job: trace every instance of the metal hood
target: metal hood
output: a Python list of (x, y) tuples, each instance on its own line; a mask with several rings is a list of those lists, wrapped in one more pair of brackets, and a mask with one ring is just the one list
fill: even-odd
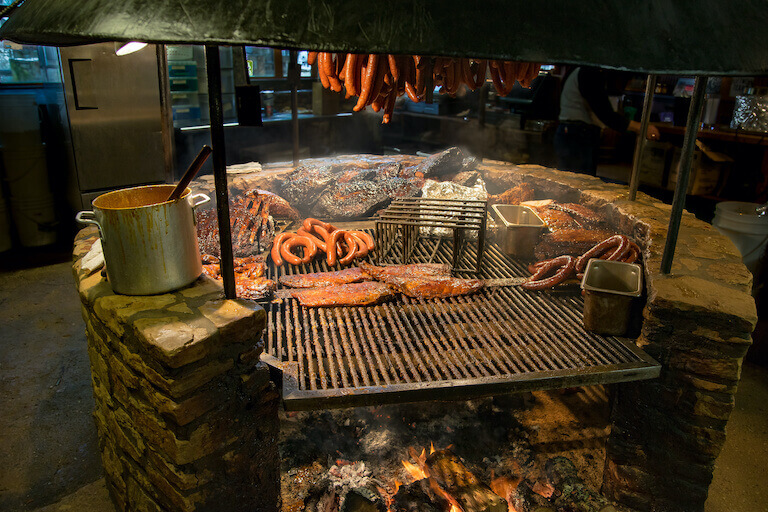
[(0, 38), (22, 43), (62, 46), (107, 41), (140, 41), (175, 44), (247, 44), (297, 49), (479, 57), (539, 62), (587, 64), (642, 72), (711, 75), (764, 74), (768, 71), (768, 46), (764, 43), (768, 21), (768, 3), (763, 0), (742, 0), (735, 2), (716, 0), (598, 0), (587, 2), (568, 0), (490, 0), (482, 2), (450, 0), (399, 0), (377, 3), (346, 0), (25, 0), (0, 30)]

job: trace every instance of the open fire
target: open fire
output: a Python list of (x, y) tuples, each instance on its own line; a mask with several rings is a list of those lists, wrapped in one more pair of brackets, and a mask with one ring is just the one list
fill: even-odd
[(383, 512), (429, 511), (440, 512), (472, 512), (476, 511), (527, 512), (546, 506), (553, 510), (563, 510), (575, 500), (562, 490), (564, 481), (577, 485), (604, 506), (608, 503), (593, 491), (599, 486), (608, 420), (607, 394), (600, 386), (567, 393), (553, 391), (451, 404), (440, 402), (295, 413), (286, 413), (281, 426), (281, 440), (283, 512), (348, 512), (367, 510)]

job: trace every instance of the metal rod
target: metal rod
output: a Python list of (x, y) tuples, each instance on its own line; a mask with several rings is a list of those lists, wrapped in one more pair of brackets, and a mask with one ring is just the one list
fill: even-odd
[(291, 84), (291, 112), (293, 152), (293, 162), (294, 166), (299, 166), (299, 131), (298, 108), (298, 92), (299, 72), (297, 64), (297, 57), (298, 53), (294, 50), (290, 50), (289, 54), (288, 73), (288, 77)]
[(228, 189), (226, 170), (225, 140), (224, 134), (219, 47), (214, 45), (206, 45), (205, 49), (208, 84), (211, 140), (214, 174), (220, 242), (220, 262), (225, 296), (228, 300), (236, 298), (229, 204)]
[(637, 139), (633, 162), (633, 167), (630, 182), (629, 200), (633, 202), (636, 198), (637, 190), (639, 185), (640, 165), (646, 142), (646, 137), (652, 108), (653, 96), (657, 79), (656, 74), (649, 74), (647, 78), (646, 88), (643, 105), (640, 132)]
[(698, 132), (701, 120), (703, 102), (706, 89), (707, 77), (696, 76), (693, 94), (689, 109), (685, 135), (677, 176), (677, 181), (673, 199), (669, 225), (661, 266), (661, 272), (668, 275), (671, 271), (682, 215), (685, 204), (691, 166)]
[(485, 126), (486, 120), (486, 106), (488, 95), (488, 85), (484, 82), (479, 91), (478, 116), (478, 121), (481, 128)]

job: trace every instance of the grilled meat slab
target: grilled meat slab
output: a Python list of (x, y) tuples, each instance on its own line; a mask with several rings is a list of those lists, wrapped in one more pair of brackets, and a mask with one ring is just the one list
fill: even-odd
[(302, 306), (311, 307), (354, 306), (365, 306), (375, 304), (394, 296), (394, 292), (389, 285), (375, 281), (364, 282), (317, 288), (295, 290), (291, 292), (292, 296), (297, 299)]
[(562, 255), (579, 256), (591, 248), (598, 243), (614, 235), (614, 232), (599, 230), (575, 229), (562, 229), (542, 236), (540, 243), (534, 249), (535, 257), (539, 260), (548, 259)]
[(430, 178), (460, 172), (473, 166), (475, 162), (471, 160), (457, 147), (453, 147), (427, 157), (419, 164), (418, 169), (425, 177)]
[(365, 274), (376, 280), (385, 281), (391, 277), (400, 277), (405, 278), (439, 276), (450, 276), (451, 269), (450, 265), (442, 264), (423, 263), (417, 264), (396, 265), (388, 266), (377, 266), (360, 261), (359, 266)]
[(533, 186), (527, 182), (523, 182), (516, 186), (509, 189), (501, 194), (489, 196), (489, 204), (505, 204), (518, 205), (523, 202), (533, 200), (535, 196), (535, 191)]
[(273, 280), (263, 277), (248, 278), (240, 274), (236, 274), (235, 279), (235, 284), (236, 292), (239, 297), (255, 300), (263, 299), (268, 297), (273, 293), (276, 288), (276, 284)]
[(345, 219), (365, 217), (386, 206), (392, 201), (383, 183), (370, 181), (354, 181), (356, 182), (339, 183), (323, 192), (315, 205), (314, 211), (317, 217), (322, 218)]
[(594, 228), (607, 223), (605, 217), (599, 214), (590, 208), (576, 203), (553, 203), (548, 207), (553, 210), (558, 210), (567, 213), (580, 224), (585, 227), (592, 227)]
[(330, 158), (305, 160), (282, 180), (279, 191), (282, 196), (308, 216), (326, 217), (341, 220), (365, 217), (388, 205), (393, 198), (414, 196), (419, 193), (426, 177), (443, 176), (463, 170), (472, 164), (466, 161), (466, 155), (457, 148), (452, 148), (426, 158), (403, 155), (395, 156), (353, 155)]
[[(239, 297), (256, 300), (269, 297), (276, 288), (276, 283), (272, 280), (268, 279), (264, 276), (266, 269), (266, 265), (262, 256), (252, 256), (244, 258), (234, 258), (234, 262), (235, 284), (236, 292)], [(204, 263), (203, 266), (203, 273), (208, 276), (216, 280), (221, 281), (219, 258), (205, 253), (202, 258)]]
[(564, 230), (573, 230), (581, 227), (571, 215), (563, 211), (547, 208), (536, 209), (537, 215), (542, 219), (549, 229), (553, 231)]
[(363, 273), (361, 269), (357, 267), (351, 267), (338, 271), (310, 273), (306, 274), (284, 275), (279, 278), (279, 282), (285, 286), (293, 288), (315, 288), (354, 283), (370, 280), (369, 276)]
[[(230, 217), (233, 251), (235, 256), (240, 257), (257, 254), (270, 246), (275, 234), (275, 225), (273, 217), (299, 220), (299, 213), (283, 198), (271, 192), (258, 189), (251, 189), (241, 196), (234, 198), (230, 200)], [(196, 229), (201, 252), (219, 256), (220, 250), (219, 234), (217, 213), (215, 209), (209, 209), (196, 211)]]
[(481, 280), (452, 278), (450, 274), (450, 266), (443, 264), (417, 264), (397, 265), (381, 267), (362, 262), (358, 263), (364, 273), (379, 281), (392, 285), (397, 291), (410, 297), (427, 299), (436, 298), (443, 298), (473, 293), (484, 286), (485, 281)]
[(481, 289), (485, 284), (485, 280), (471, 279), (463, 279), (444, 276), (418, 277), (404, 277), (392, 276), (385, 279), (386, 283), (391, 285), (399, 292), (409, 297), (426, 299), (445, 298), (469, 294), (473, 293)]

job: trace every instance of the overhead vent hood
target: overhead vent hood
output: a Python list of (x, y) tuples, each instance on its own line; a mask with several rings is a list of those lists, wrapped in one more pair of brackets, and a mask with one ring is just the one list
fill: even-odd
[(658, 74), (724, 75), (761, 74), (768, 72), (768, 47), (765, 43), (765, 31), (768, 26), (768, 4), (761, 0), (726, 2), (719, 0), (601, 0), (586, 2), (567, 0), (524, 1), (518, 0), (473, 2), (465, 0), (428, 0), (383, 2), (295, 0), (120, 0), (25, 0), (0, 30), (0, 38), (22, 43), (62, 46), (108, 41), (143, 41), (152, 43), (185, 44), (257, 45), (284, 48), (352, 52), (463, 56), (537, 62), (584, 64)]

